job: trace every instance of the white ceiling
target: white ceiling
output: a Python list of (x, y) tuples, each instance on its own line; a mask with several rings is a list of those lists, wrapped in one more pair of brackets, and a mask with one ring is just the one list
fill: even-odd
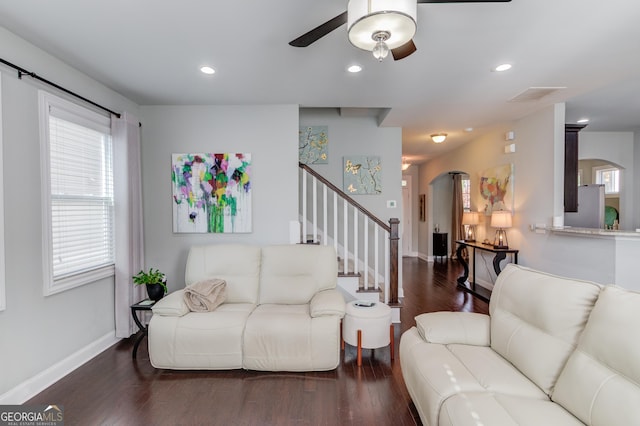
[[(555, 102), (567, 101), (567, 123), (586, 115), (591, 119), (589, 130), (630, 130), (640, 128), (640, 3), (632, 0), (513, 0), (509, 3), (418, 4), (418, 31), (414, 39), (419, 51), (404, 60), (376, 62), (370, 54), (349, 45), (345, 25), (305, 49), (288, 46), (289, 41), (346, 10), (345, 0), (201, 1), (116, 0), (104, 1), (70, 0), (25, 0), (0, 2), (0, 25), (56, 56), (141, 105), (182, 104), (298, 104), (302, 107), (332, 107), (365, 109), (378, 108), (386, 113), (381, 125), (403, 127), (403, 154), (415, 162), (426, 160), (459, 146), (498, 124), (518, 119)], [(531, 87), (566, 87), (537, 101), (515, 103), (508, 100)], [(444, 132), (450, 134), (446, 142), (437, 146), (428, 140), (429, 133)], [(505, 61), (513, 64), (512, 70), (504, 73), (490, 72), (491, 68)], [(216, 68), (215, 76), (200, 74), (199, 66), (206, 64)], [(345, 68), (356, 62), (364, 68), (360, 74), (349, 74)], [(32, 70), (46, 78), (47, 70)]]

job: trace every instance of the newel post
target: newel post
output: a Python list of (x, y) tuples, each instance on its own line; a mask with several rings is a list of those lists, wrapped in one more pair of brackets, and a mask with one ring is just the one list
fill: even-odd
[(389, 303), (393, 304), (399, 302), (398, 297), (398, 277), (399, 273), (398, 262), (399, 252), (398, 248), (399, 232), (399, 224), (400, 222), (398, 218), (389, 218), (390, 230), (389, 238), (390, 250), (390, 286)]

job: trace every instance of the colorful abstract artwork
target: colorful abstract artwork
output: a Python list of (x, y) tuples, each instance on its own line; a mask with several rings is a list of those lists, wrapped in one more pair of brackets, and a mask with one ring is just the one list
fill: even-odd
[(328, 164), (328, 126), (301, 126), (299, 129), (299, 162), (306, 164)]
[(382, 191), (382, 171), (381, 160), (379, 156), (349, 156), (344, 158), (344, 169), (343, 190), (349, 195), (372, 194), (380, 194)]
[(485, 202), (484, 210), (486, 215), (490, 215), (495, 210), (508, 210), (513, 211), (513, 189), (514, 185), (513, 172), (513, 164), (508, 164), (485, 170), (481, 174), (479, 182), (479, 188), (481, 196)]
[(172, 154), (173, 216), (173, 231), (177, 233), (245, 233), (252, 232), (251, 179), (251, 154), (243, 153), (199, 153), (195, 154)]

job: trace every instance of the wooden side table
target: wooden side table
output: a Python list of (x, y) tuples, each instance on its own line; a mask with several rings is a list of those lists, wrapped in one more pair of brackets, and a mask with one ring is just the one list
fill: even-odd
[(156, 302), (149, 299), (146, 299), (130, 306), (131, 311), (134, 321), (138, 327), (139, 331), (133, 348), (132, 357), (135, 360), (137, 356), (137, 351), (140, 344), (142, 340), (148, 333), (148, 327), (144, 325), (140, 320), (138, 316), (137, 312), (142, 311), (150, 311)]

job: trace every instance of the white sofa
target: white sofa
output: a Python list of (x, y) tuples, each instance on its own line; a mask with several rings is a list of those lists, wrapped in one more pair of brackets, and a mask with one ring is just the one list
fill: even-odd
[(399, 349), (402, 373), (408, 390), (424, 425), (563, 425), (585, 424), (597, 426), (640, 426), (640, 294), (617, 287), (559, 277), (514, 265), (508, 265), (496, 281), (487, 315), (457, 312), (440, 312), (423, 314), (416, 317), (416, 325), (402, 335)]
[(239, 369), (278, 371), (317, 371), (335, 369), (339, 363), (340, 345), (340, 320), (344, 316), (345, 304), (342, 294), (336, 289), (337, 275), (337, 257), (333, 247), (310, 245), (284, 245), (263, 247), (225, 244), (194, 247), (190, 250), (186, 264), (185, 281), (187, 285), (206, 279), (221, 278), (227, 281), (227, 297), (224, 303), (211, 312), (190, 312), (183, 299), (184, 290), (174, 291), (155, 304), (148, 330), (150, 360), (153, 367), (167, 369)]

